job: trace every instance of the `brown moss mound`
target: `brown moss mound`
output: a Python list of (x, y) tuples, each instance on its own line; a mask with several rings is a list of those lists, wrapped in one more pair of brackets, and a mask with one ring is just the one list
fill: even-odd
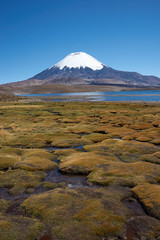
[(0, 239), (3, 240), (26, 240), (32, 240), (37, 239), (41, 236), (42, 236), (43, 229), (43, 225), (38, 220), (25, 217), (17, 216), (8, 217), (1, 215), (0, 218)]
[(145, 162), (136, 162), (134, 163), (127, 163), (129, 164), (123, 163), (118, 163), (102, 165), (96, 169), (88, 175), (88, 179), (93, 183), (99, 184), (102, 185), (119, 185), (124, 186), (133, 187), (136, 185), (141, 184), (147, 182), (151, 182), (155, 183), (160, 181), (160, 166)]
[(158, 185), (146, 183), (145, 184), (137, 186), (131, 190), (136, 194), (136, 195), (140, 201), (141, 201), (145, 208), (148, 213), (152, 216), (160, 219), (160, 186)]
[(149, 162), (156, 164), (160, 164), (160, 152), (156, 152), (153, 154), (145, 154), (139, 158), (141, 159), (139, 160)]
[(0, 149), (0, 168), (1, 170), (10, 168), (11, 167), (20, 160), (20, 157), (23, 151), (24, 150), (18, 149), (7, 148), (4, 148)]
[(19, 194), (25, 192), (26, 189), (29, 188), (33, 188), (39, 186), (42, 179), (46, 177), (46, 174), (43, 172), (29, 172), (24, 170), (18, 169), (16, 170), (9, 170), (5, 172), (0, 172), (0, 185), (1, 189), (3, 187), (11, 188), (10, 193), (16, 195), (14, 194)]
[(55, 159), (54, 158), (54, 156), (52, 154), (45, 150), (41, 149), (29, 149), (27, 150), (19, 149), (5, 148), (0, 150), (0, 169), (17, 168), (23, 169), (25, 170), (38, 171), (42, 170), (44, 171), (51, 170), (57, 167), (57, 164), (51, 160)]
[(63, 158), (75, 153), (77, 153), (77, 150), (75, 149), (70, 149), (72, 148), (68, 149), (58, 149), (54, 151), (54, 156), (56, 156), (57, 160), (60, 161), (62, 160), (60, 159), (64, 159)]
[(15, 168), (22, 169), (30, 171), (46, 171), (54, 169), (58, 166), (57, 165), (56, 163), (45, 158), (33, 157), (35, 156), (31, 157), (31, 156), (27, 158), (22, 161), (17, 162), (19, 163), (14, 164), (13, 168)]
[(95, 143), (100, 142), (108, 138), (107, 134), (96, 133), (92, 133), (92, 134), (85, 135), (80, 139), (82, 140), (87, 143), (87, 142), (90, 143)]
[(34, 216), (40, 217), (50, 230), (52, 234), (53, 239), (62, 239), (67, 240), (71, 239), (79, 240), (100, 239), (106, 236), (125, 236), (125, 231), (126, 217), (130, 215), (130, 211), (120, 202), (122, 198), (127, 197), (130, 193), (122, 189), (115, 189), (111, 188), (106, 190), (100, 189), (96, 189), (82, 188), (80, 189), (72, 190), (68, 190), (56, 189), (39, 195), (33, 196), (29, 198), (23, 202), (22, 206), (26, 211)]
[(41, 171), (39, 170), (46, 171), (51, 170), (57, 167), (57, 164), (51, 160), (55, 159), (54, 158), (53, 155), (45, 150), (41, 149), (35, 149), (31, 150), (25, 150), (22, 156), (21, 161), (20, 161), (12, 167), (17, 168), (19, 168), (27, 170), (36, 170)]
[(59, 166), (59, 170), (66, 173), (83, 174), (87, 174), (93, 170), (98, 165), (106, 163), (108, 161), (113, 161), (118, 159), (113, 157), (106, 157), (99, 155), (95, 153), (87, 152), (89, 153), (83, 152), (82, 152), (80, 153), (71, 154), (71, 155), (67, 157), (62, 159), (60, 164)]
[(67, 135), (68, 134), (64, 135), (56, 136), (54, 140), (53, 139), (51, 144), (53, 147), (62, 148), (66, 148), (76, 146), (82, 145), (84, 142), (84, 141), (80, 139), (80, 137), (73, 134), (69, 134)]
[(149, 154), (160, 151), (160, 149), (157, 147), (153, 145), (148, 143), (144, 143), (136, 141), (128, 141), (116, 139), (108, 139), (106, 140), (105, 140), (100, 143), (92, 144), (84, 146), (84, 149), (87, 151), (95, 151), (103, 153), (111, 153), (120, 156), (123, 161), (128, 162), (133, 162), (138, 161), (138, 158), (144, 154)]
[(5, 169), (9, 169), (8, 168), (13, 166), (13, 165), (19, 160), (15, 158), (15, 157), (7, 155), (2, 155), (4, 156), (0, 156), (0, 168), (1, 170)]
[(10, 203), (11, 202), (4, 199), (0, 199), (0, 214), (4, 212), (5, 212), (5, 211), (8, 207)]

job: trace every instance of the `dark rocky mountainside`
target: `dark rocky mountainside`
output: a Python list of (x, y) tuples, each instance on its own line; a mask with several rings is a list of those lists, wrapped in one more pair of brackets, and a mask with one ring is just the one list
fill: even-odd
[(5, 87), (5, 89), (14, 87), (15, 88), (20, 88), (28, 86), (28, 87), (44, 85), (56, 84), (71, 85), (110, 85), (130, 87), (160, 87), (160, 78), (153, 76), (145, 76), (135, 72), (131, 72), (115, 70), (100, 62), (91, 56), (87, 54), (82, 52), (72, 53), (67, 56), (61, 61), (49, 68), (39, 73), (27, 80), (22, 81), (18, 82), (1, 85), (1, 88)]
[(71, 69), (67, 67), (63, 68), (62, 70), (57, 67), (54, 67), (46, 70), (34, 76), (32, 79), (36, 79), (46, 81), (43, 83), (70, 83), (75, 84), (80, 83), (93, 84), (103, 84), (101, 83), (108, 84), (121, 84), (125, 85), (146, 86), (156, 86), (160, 85), (160, 78), (153, 76), (145, 76), (135, 72), (131, 72), (119, 71), (105, 66), (100, 70), (91, 70), (93, 69), (87, 67), (85, 68), (71, 68)]

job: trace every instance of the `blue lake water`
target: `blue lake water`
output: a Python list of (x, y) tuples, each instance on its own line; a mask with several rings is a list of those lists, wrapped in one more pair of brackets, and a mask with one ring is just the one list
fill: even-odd
[[(92, 101), (135, 101), (160, 102), (160, 90), (143, 90), (141, 91), (125, 91), (105, 92), (87, 92), (67, 93), (58, 93), (38, 94), (27, 94), (21, 95), (19, 96), (36, 97), (54, 97), (53, 101), (61, 101), (59, 98), (61, 97), (65, 98), (66, 97), (72, 97), (72, 99), (70, 100), (77, 100), (77, 97), (79, 98), (78, 100), (82, 100), (82, 96), (83, 98), (83, 100)], [(58, 97), (57, 100), (56, 97)]]

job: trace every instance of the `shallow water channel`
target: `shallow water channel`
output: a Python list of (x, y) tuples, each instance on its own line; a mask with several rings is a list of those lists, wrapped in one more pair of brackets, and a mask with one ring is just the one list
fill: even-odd
[[(51, 171), (47, 172), (47, 174), (46, 178), (42, 180), (42, 184), (43, 182), (60, 183), (64, 183), (64, 187), (69, 187), (67, 188), (73, 189), (81, 187), (91, 187), (91, 188), (95, 187), (97, 188), (101, 186), (93, 185), (87, 181), (87, 177), (83, 175), (74, 175), (64, 174), (59, 171), (58, 166), (57, 168)], [(132, 213), (132, 218), (128, 219), (126, 231), (126, 240), (130, 240), (137, 239), (138, 236), (139, 238), (139, 230), (137, 227), (137, 220), (139, 217), (148, 216), (143, 207), (139, 202), (133, 195), (132, 197), (122, 200), (122, 202), (126, 207), (130, 209)], [(18, 215), (26, 217), (30, 217), (20, 206), (23, 201), (32, 195), (41, 193), (47, 191), (51, 190), (52, 189), (43, 188), (43, 186), (38, 186), (33, 193), (29, 194), (25, 193), (16, 195), (11, 195), (9, 192), (9, 188), (0, 188), (0, 198), (13, 201), (7, 209), (5, 214), (10, 215)], [(45, 149), (54, 153), (55, 150), (70, 149), (70, 148), (61, 148), (49, 147)], [(50, 236), (45, 234), (41, 239), (42, 240), (48, 240), (52, 239)], [(79, 151), (84, 151), (82, 144), (81, 146), (73, 147), (71, 148), (77, 149), (81, 150)], [(60, 163), (56, 160), (54, 161), (58, 164)], [(107, 187), (108, 186), (104, 187), (107, 192)], [(117, 158), (121, 161), (121, 159)]]
[[(90, 186), (92, 185), (87, 182), (87, 177), (86, 177), (82, 175), (77, 175), (63, 174), (59, 171), (58, 166), (57, 168), (47, 173), (47, 177), (43, 180), (47, 182), (57, 183), (64, 182), (66, 186), (68, 186), (70, 188), (74, 188)], [(83, 145), (79, 145), (81, 146), (77, 146), (68, 148), (61, 148), (51, 147), (45, 149), (51, 151), (57, 150), (70, 149), (78, 149), (82, 151), (83, 153)], [(58, 164), (59, 166), (59, 162), (57, 160), (53, 160)]]

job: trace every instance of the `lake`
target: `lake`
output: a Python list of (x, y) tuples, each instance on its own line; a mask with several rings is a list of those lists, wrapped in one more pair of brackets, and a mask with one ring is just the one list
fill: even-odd
[(47, 98), (51, 98), (52, 101), (65, 101), (63, 100), (72, 101), (80, 101), (84, 100), (89, 101), (136, 101), (155, 102), (160, 102), (160, 90), (142, 90), (138, 91), (125, 91), (105, 92), (86, 92), (66, 93), (56, 93), (36, 94), (24, 94), (19, 96), (34, 97)]

